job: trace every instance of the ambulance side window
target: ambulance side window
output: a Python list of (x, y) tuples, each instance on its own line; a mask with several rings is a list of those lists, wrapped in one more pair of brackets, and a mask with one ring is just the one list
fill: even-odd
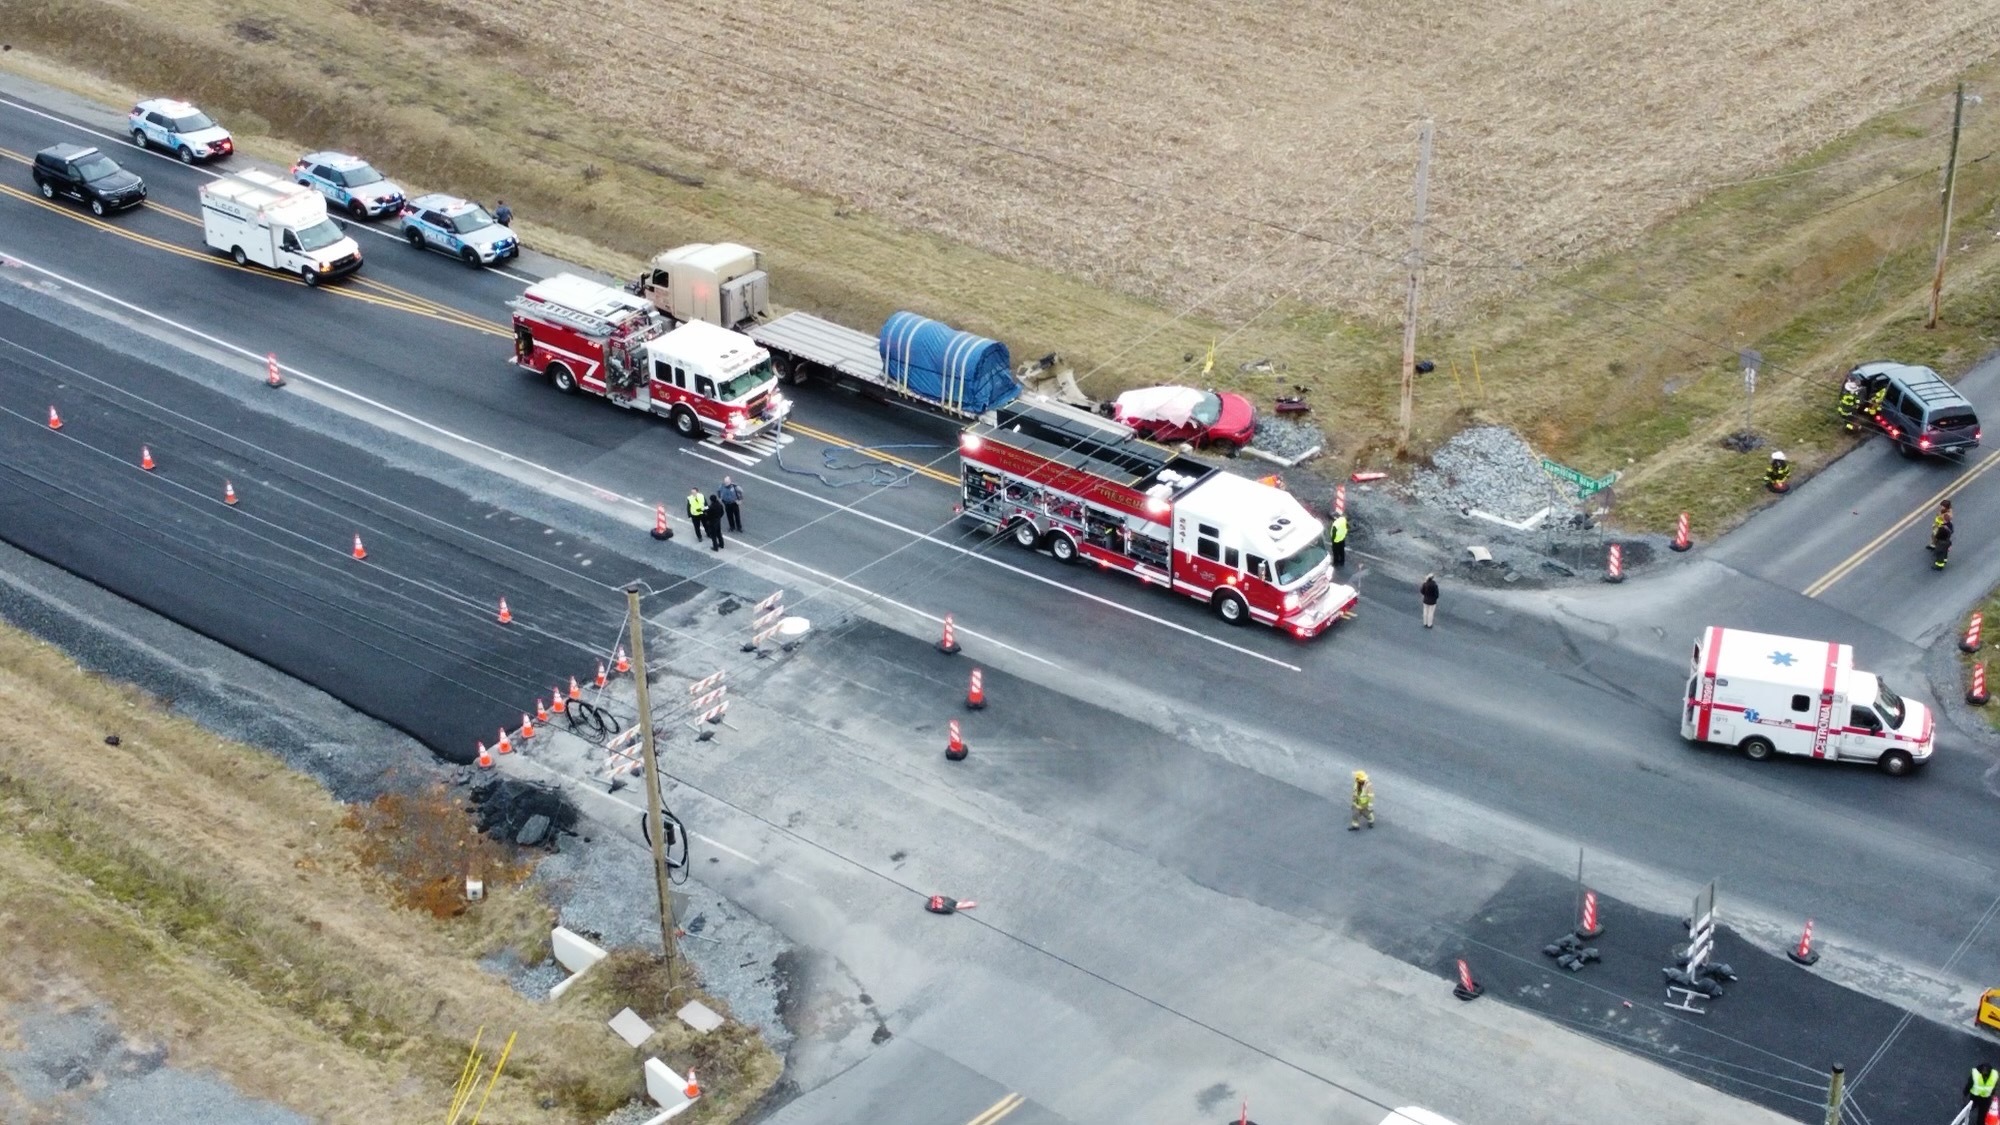
[(1882, 728), (1881, 721), (1871, 709), (1853, 705), (1850, 709), (1850, 726), (1865, 729), (1872, 732), (1879, 732)]
[(1802, 694), (1796, 694), (1791, 697), (1791, 710), (1800, 713), (1808, 712), (1811, 708), (1809, 696)]
[(1211, 561), (1219, 561), (1221, 556), (1218, 539), (1219, 531), (1213, 525), (1197, 524), (1197, 536), (1196, 552), (1199, 557)]

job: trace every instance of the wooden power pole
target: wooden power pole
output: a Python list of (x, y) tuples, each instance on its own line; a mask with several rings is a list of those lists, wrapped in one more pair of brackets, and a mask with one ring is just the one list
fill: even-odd
[(1422, 125), (1420, 137), (1420, 154), (1417, 172), (1404, 326), (1400, 394), (1398, 453), (1407, 451), (1413, 419), (1413, 392), (1417, 322), (1423, 249), (1423, 236), (1427, 215), (1428, 174), (1432, 151), (1433, 123), (1427, 119)]
[(669, 998), (673, 1000), (678, 992), (679, 974), (675, 922), (666, 862), (666, 838), (660, 786), (661, 782), (653, 720), (649, 697), (648, 667), (644, 644), (639, 584), (626, 586), (629, 633), (635, 670), (634, 676), (647, 802), (647, 834), (650, 838), (652, 862), (656, 885), (662, 942), (669, 975)]
[(1942, 225), (1926, 329), (1937, 327), (1940, 318), (1941, 292), (1945, 274), (1953, 218), (1955, 175), (1965, 101), (1964, 83), (1960, 82), (1957, 87), (1953, 123), (1944, 178), (1942, 202)]

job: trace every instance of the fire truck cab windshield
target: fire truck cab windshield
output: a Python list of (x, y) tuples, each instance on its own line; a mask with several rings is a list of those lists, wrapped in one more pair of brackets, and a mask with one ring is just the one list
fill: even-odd
[(721, 382), (717, 387), (716, 398), (725, 403), (733, 404), (755, 392), (776, 377), (771, 360), (767, 357), (751, 368), (734, 377)]
[(1328, 559), (1328, 551), (1323, 542), (1316, 538), (1313, 542), (1278, 563), (1276, 584), (1282, 588), (1288, 588), (1311, 577), (1316, 569)]

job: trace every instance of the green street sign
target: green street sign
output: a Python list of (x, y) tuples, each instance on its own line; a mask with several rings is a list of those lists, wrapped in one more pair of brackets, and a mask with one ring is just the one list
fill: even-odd
[(1541, 462), (1542, 466), (1551, 476), (1574, 485), (1579, 499), (1585, 499), (1611, 486), (1621, 475), (1615, 471), (1601, 478), (1593, 478), (1584, 473), (1544, 457)]

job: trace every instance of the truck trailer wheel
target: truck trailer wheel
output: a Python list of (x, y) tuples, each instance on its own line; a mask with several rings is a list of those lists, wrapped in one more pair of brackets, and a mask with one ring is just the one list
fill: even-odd
[(675, 408), (670, 417), (671, 423), (678, 434), (686, 438), (695, 439), (701, 437), (701, 426), (694, 412), (683, 406)]
[(1890, 750), (1879, 759), (1878, 766), (1883, 772), (1891, 776), (1900, 777), (1909, 774), (1915, 767), (1914, 759), (1907, 752), (1900, 750)]
[(1755, 761), (1763, 761), (1768, 759), (1774, 754), (1774, 746), (1769, 740), (1761, 737), (1751, 737), (1741, 742), (1740, 747), (1748, 758)]
[(773, 355), (773, 368), (784, 382), (793, 386), (803, 385), (808, 381), (811, 365), (806, 361), (795, 357), (783, 355)]
[(247, 266), (248, 261), (246, 252), (239, 246), (231, 247), (230, 255), (234, 263), (240, 267)]
[(1247, 606), (1241, 596), (1232, 591), (1224, 590), (1216, 594), (1212, 603), (1217, 615), (1225, 622), (1232, 625), (1243, 625), (1249, 618)]
[(1078, 559), (1079, 552), (1075, 541), (1065, 533), (1059, 531), (1051, 534), (1048, 543), (1055, 560), (1065, 564), (1075, 563)]
[(555, 388), (560, 392), (566, 394), (574, 394), (578, 389), (578, 385), (572, 371), (564, 364), (560, 362), (555, 362), (550, 364), (546, 370), (546, 374)]
[(1035, 524), (1031, 520), (1022, 519), (1015, 522), (1012, 527), (1011, 532), (1012, 538), (1017, 544), (1025, 549), (1034, 550), (1041, 545), (1041, 535)]

